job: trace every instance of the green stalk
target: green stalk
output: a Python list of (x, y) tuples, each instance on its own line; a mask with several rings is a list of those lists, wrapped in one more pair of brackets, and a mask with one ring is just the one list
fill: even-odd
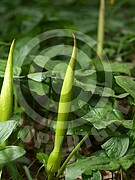
[(85, 135), (83, 139), (79, 142), (69, 155), (62, 165), (58, 172), (57, 177), (56, 175), (57, 180), (61, 174), (70, 160), (72, 157), (77, 151), (80, 147), (85, 141), (89, 136), (91, 132), (89, 132), (89, 133)]
[(0, 100), (0, 122), (6, 121), (6, 120), (10, 119), (12, 115), (13, 105), (13, 56), (14, 40), (11, 45), (9, 54), (6, 68), (4, 78), (2, 87), (1, 91)]
[(28, 180), (33, 180), (33, 179), (27, 166), (22, 167), (24, 168), (26, 176), (27, 176)]
[(102, 57), (103, 53), (102, 54), (104, 42), (104, 28), (105, 14), (105, 0), (101, 0), (100, 3), (99, 17), (98, 21), (98, 25), (97, 40), (97, 55), (100, 57)]
[(57, 172), (60, 166), (62, 157), (62, 148), (63, 140), (67, 130), (67, 122), (68, 122), (71, 105), (72, 97), (72, 91), (74, 81), (74, 77), (76, 61), (76, 40), (74, 35), (73, 34), (74, 42), (74, 46), (71, 58), (68, 66), (66, 72), (62, 87), (59, 104), (58, 113), (57, 124), (55, 137), (54, 148), (52, 152), (49, 157), (46, 169), (48, 173), (49, 174), (48, 179), (51, 180), (56, 172)]
[(121, 167), (120, 168), (120, 172), (119, 170), (120, 174), (120, 180), (123, 180), (123, 171)]

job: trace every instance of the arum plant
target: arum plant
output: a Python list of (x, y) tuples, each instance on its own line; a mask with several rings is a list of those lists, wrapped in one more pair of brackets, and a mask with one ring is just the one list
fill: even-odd
[(57, 123), (55, 137), (54, 148), (48, 159), (48, 163), (47, 164), (46, 169), (48, 173), (48, 180), (54, 179), (53, 178), (54, 174), (57, 172), (60, 167), (62, 156), (62, 148), (63, 140), (67, 130), (67, 124), (71, 107), (72, 96), (74, 79), (75, 70), (76, 62), (76, 40), (74, 35), (73, 33), (74, 42), (74, 46), (71, 58), (68, 66), (66, 72), (61, 91), (59, 104), (58, 113)]
[[(103, 53), (102, 52), (104, 44), (104, 36), (105, 22), (105, 0), (100, 0), (100, 5), (99, 14), (98, 25), (97, 40), (97, 55), (100, 57), (102, 57)], [(110, 4), (112, 5), (115, 1), (116, 0), (109, 0)]]
[(102, 57), (102, 52), (104, 41), (104, 28), (105, 14), (105, 0), (100, 0), (100, 5), (99, 14), (98, 25), (97, 40), (97, 55), (100, 57)]
[(0, 98), (0, 122), (3, 122), (11, 118), (12, 114), (13, 102), (13, 54), (14, 44), (14, 40), (11, 45), (9, 54), (6, 68), (4, 76), (4, 78), (1, 91)]

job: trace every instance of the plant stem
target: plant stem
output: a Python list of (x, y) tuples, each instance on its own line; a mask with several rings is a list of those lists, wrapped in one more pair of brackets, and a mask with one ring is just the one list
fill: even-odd
[(53, 180), (54, 175), (52, 174), (48, 174), (48, 180)]
[(24, 168), (26, 175), (28, 179), (28, 180), (32, 180), (32, 178), (29, 170), (27, 166), (24, 166)]
[(123, 180), (123, 172), (121, 167), (120, 170), (120, 180)]
[(98, 25), (97, 40), (97, 55), (100, 57), (102, 57), (103, 53), (102, 53), (104, 42), (104, 28), (105, 14), (105, 0), (101, 0), (100, 3), (99, 17), (98, 21)]
[(91, 132), (87, 133), (84, 137), (76, 146), (72, 151), (64, 162), (59, 171), (58, 172), (57, 176), (55, 177), (58, 179), (61, 173), (62, 173), (69, 161), (76, 152), (88, 137), (89, 136)]
[(38, 170), (36, 174), (35, 178), (36, 180), (40, 171), (44, 166), (43, 164)]

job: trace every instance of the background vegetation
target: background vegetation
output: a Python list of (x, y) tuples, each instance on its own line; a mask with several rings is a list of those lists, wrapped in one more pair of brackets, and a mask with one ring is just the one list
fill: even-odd
[[(26, 49), (31, 48), (26, 45), (31, 39), (39, 34), (49, 30), (58, 29), (70, 29), (74, 31), (79, 31), (90, 36), (93, 40), (97, 39), (98, 18), (100, 1), (96, 0), (68, 0), (62, 1), (32, 0), (28, 1), (18, 0), (11, 1), (7, 0), (1, 0), (0, 5), (0, 22), (1, 26), (0, 31), (0, 87), (2, 87), (3, 79), (10, 45), (13, 39), (15, 39), (15, 46), (13, 55), (14, 69), (13, 67), (14, 77), (14, 111), (11, 123), (6, 126), (1, 124), (1, 131), (6, 127), (4, 131), (11, 135), (9, 139), (9, 145), (16, 145), (25, 149), (26, 153), (21, 159), (17, 159), (20, 155), (10, 160), (17, 160), (7, 165), (6, 159), (0, 165), (4, 167), (2, 175), (2, 179), (45, 179), (46, 175), (44, 167), (38, 172), (40, 167), (46, 166), (47, 156), (51, 151), (53, 147), (53, 139), (56, 126), (56, 121), (59, 96), (62, 83), (62, 75), (65, 70), (64, 66), (59, 66), (55, 73), (52, 73), (56, 65), (63, 62), (69, 63), (69, 57), (65, 56), (60, 56), (54, 51), (49, 54), (47, 50), (40, 56), (38, 56), (42, 50), (55, 45), (62, 44), (57, 50), (61, 53), (65, 44), (69, 45), (73, 44), (73, 38), (61, 38), (55, 37), (38, 44), (26, 57), (24, 62), (20, 66), (20, 61), (24, 54), (20, 54), (24, 49), (24, 45)], [(84, 97), (91, 96), (90, 100), (85, 104), (86, 99), (82, 97), (72, 108), (77, 108), (78, 110), (71, 113), (70, 120), (79, 119), (77, 122), (81, 126), (72, 125), (73, 121), (70, 121), (66, 139), (63, 148), (63, 162), (70, 152), (73, 146), (77, 144), (74, 137), (80, 139), (85, 135), (91, 131), (88, 144), (84, 144), (77, 152), (75, 158), (71, 158), (73, 163), (67, 166), (66, 175), (62, 174), (61, 179), (65, 177), (66, 180), (72, 180), (78, 178), (85, 180), (89, 179), (98, 180), (105, 178), (105, 177), (119, 179), (134, 179), (135, 175), (133, 172), (135, 160), (135, 146), (134, 142), (135, 138), (135, 107), (135, 84), (134, 80), (135, 74), (135, 16), (134, 12), (135, 0), (118, 0), (112, 5), (106, 0), (105, 25), (105, 34), (104, 51), (110, 62), (104, 61), (105, 69), (92, 48), (96, 49), (96, 44), (91, 48), (81, 41), (77, 41), (77, 47), (87, 54), (89, 59), (82, 57), (77, 61), (81, 61), (83, 66), (82, 70), (77, 62), (76, 68), (78, 71), (75, 76), (74, 99), (78, 94), (82, 90), (85, 95)], [(24, 103), (24, 98), (27, 103), (36, 113), (33, 114)], [(69, 136), (74, 138), (73, 144), (67, 145)], [(106, 82), (106, 77), (110, 77), (110, 73), (112, 83), (110, 87), (110, 82)], [(50, 58), (45, 67), (43, 58)], [(57, 103), (54, 103), (47, 100), (46, 95)], [(43, 140), (48, 143), (42, 143), (44, 132), (46, 139)], [(22, 155), (25, 151), (21, 149)], [(49, 118), (49, 122), (44, 120)], [(0, 141), (5, 141), (8, 137)], [(95, 84), (97, 89), (93, 88)], [(111, 73), (109, 70), (111, 65)], [(1, 152), (0, 156), (4, 156)], [(19, 106), (16, 101), (19, 101)], [(42, 107), (39, 102), (44, 106)]]

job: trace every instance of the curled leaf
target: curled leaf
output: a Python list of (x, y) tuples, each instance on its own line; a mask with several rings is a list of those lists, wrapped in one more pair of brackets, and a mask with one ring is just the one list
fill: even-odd
[(67, 130), (67, 124), (69, 116), (72, 100), (72, 95), (74, 79), (75, 70), (76, 60), (76, 41), (75, 36), (73, 33), (74, 42), (74, 46), (71, 58), (68, 66), (66, 72), (62, 87), (59, 104), (58, 113), (57, 124), (55, 138), (54, 148), (52, 152), (49, 157), (46, 169), (49, 175), (50, 179), (58, 170), (60, 166), (62, 157), (62, 148), (63, 140)]
[(0, 122), (5, 121), (11, 118), (12, 114), (13, 98), (13, 54), (14, 44), (14, 40), (11, 45), (9, 54), (7, 63), (5, 72), (4, 77), (3, 83), (1, 91), (0, 100)]

